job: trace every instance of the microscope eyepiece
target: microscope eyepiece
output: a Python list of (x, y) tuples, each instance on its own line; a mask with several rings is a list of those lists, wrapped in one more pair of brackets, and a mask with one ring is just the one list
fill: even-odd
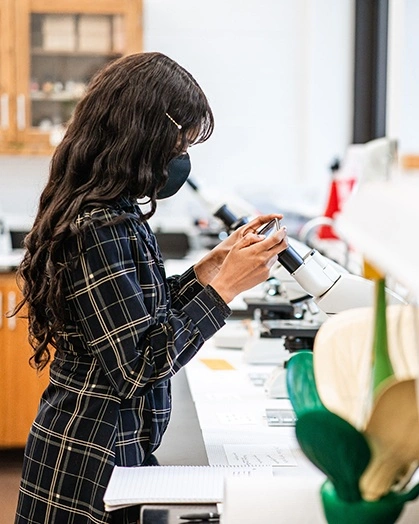
[(304, 262), (303, 258), (291, 247), (288, 247), (287, 249), (278, 254), (278, 260), (290, 274), (293, 274)]

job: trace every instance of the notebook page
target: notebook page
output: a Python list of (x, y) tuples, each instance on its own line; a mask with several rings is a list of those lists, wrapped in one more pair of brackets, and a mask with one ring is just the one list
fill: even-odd
[(221, 502), (223, 497), (224, 480), (227, 476), (242, 477), (247, 477), (259, 475), (264, 476), (272, 476), (272, 467), (258, 467), (226, 466), (220, 466), (160, 466), (138, 467), (115, 467), (104, 497), (105, 509), (111, 511), (125, 506), (148, 503), (214, 503)]

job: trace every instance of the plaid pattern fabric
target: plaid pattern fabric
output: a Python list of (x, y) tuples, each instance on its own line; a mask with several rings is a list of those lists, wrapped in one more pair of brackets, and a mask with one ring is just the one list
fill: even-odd
[[(221, 304), (211, 288), (205, 288), (197, 281), (192, 267), (181, 276), (166, 278), (162, 259), (154, 236), (146, 223), (140, 223), (140, 209), (126, 199), (111, 208), (92, 209), (78, 218), (77, 225), (86, 227), (85, 234), (70, 242), (65, 251), (65, 260), (78, 253), (78, 263), (65, 273), (67, 320), (60, 344), (50, 368), (50, 383), (42, 397), (38, 413), (31, 429), (26, 448), (16, 519), (15, 523), (68, 524), (131, 522), (127, 511), (110, 514), (104, 511), (103, 496), (114, 465), (135, 466), (145, 464), (152, 459), (152, 453), (159, 446), (170, 417), (170, 378), (193, 357), (205, 341), (223, 326), (230, 309)], [(121, 214), (127, 217), (124, 221), (99, 227), (97, 220), (107, 222)]]

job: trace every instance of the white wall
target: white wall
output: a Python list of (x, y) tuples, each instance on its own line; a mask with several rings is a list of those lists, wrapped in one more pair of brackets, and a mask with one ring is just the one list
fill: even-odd
[(419, 82), (419, 46), (418, 33), (419, 11), (419, 2), (416, 0), (405, 0), (405, 38), (403, 50), (403, 64), (402, 75), (403, 79), (402, 90), (402, 95), (400, 137), (400, 143), (402, 150), (407, 153), (419, 153), (419, 131), (418, 127), (419, 117), (418, 90)]
[(30, 227), (36, 212), (39, 196), (46, 182), (48, 174), (49, 157), (40, 157), (4, 156), (0, 155), (0, 218), (5, 218), (9, 226), (14, 229), (24, 230)]
[[(206, 92), (215, 113), (216, 130), (210, 141), (191, 150), (194, 177), (202, 188), (214, 188), (229, 204), (237, 195), (251, 201), (260, 210), (303, 210), (309, 208), (321, 212), (329, 180), (329, 165), (335, 156), (343, 156), (351, 137), (352, 95), (353, 19), (354, 0), (200, 0), (144, 0), (145, 50), (159, 50), (177, 60), (193, 74)], [(48, 159), (0, 157), (0, 207), (8, 213), (32, 215), (47, 173)], [(162, 203), (156, 218), (166, 227), (168, 215), (171, 223), (190, 221), (189, 214), (201, 213), (202, 209), (189, 188), (185, 187), (175, 198)]]
[[(168, 0), (144, 0), (145, 50), (159, 50), (177, 60), (191, 71), (207, 93), (216, 115), (216, 132), (208, 143), (192, 149), (193, 175), (202, 185), (215, 187), (227, 201), (238, 194), (264, 208), (294, 209), (321, 208), (329, 177), (328, 166), (334, 155), (343, 156), (351, 138), (352, 102), (353, 14), (354, 0)], [(398, 139), (401, 153), (417, 153), (419, 149), (419, 108), (417, 92), (419, 68), (419, 49), (417, 33), (419, 6), (418, 0), (390, 0), (390, 25), (387, 129), (390, 136)], [(49, 158), (0, 156), (0, 210), (24, 220), (33, 216), (40, 190), (46, 180)], [(165, 224), (169, 215), (172, 224), (201, 209), (187, 186), (177, 197), (161, 204), (158, 215)]]
[[(194, 177), (202, 185), (216, 187), (224, 194), (231, 192), (251, 200), (260, 208), (277, 207), (281, 209), (308, 208), (321, 212), (330, 177), (329, 166), (335, 156), (342, 157), (351, 139), (352, 113), (353, 41), (353, 0), (227, 0), (198, 1), (194, 0), (145, 0), (145, 49), (163, 52), (176, 60), (193, 74), (207, 94), (215, 115), (217, 129), (209, 141), (190, 150)], [(177, 198), (164, 204), (172, 216), (176, 205), (182, 214), (191, 192), (186, 189)]]
[(390, 20), (389, 35), (389, 61), (387, 107), (387, 129), (389, 136), (398, 140), (400, 154), (419, 154), (419, 131), (418, 127), (419, 117), (418, 89), (419, 83), (419, 41), (418, 37), (419, 9), (419, 2), (415, 0), (391, 0), (389, 11)]

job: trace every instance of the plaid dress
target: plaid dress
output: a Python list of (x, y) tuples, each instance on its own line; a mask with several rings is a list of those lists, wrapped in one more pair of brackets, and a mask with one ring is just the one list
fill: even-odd
[[(132, 522), (127, 511), (108, 513), (104, 511), (103, 497), (114, 465), (135, 466), (150, 463), (168, 424), (171, 409), (170, 378), (193, 357), (206, 340), (222, 327), (230, 311), (210, 286), (204, 288), (197, 280), (192, 267), (181, 276), (166, 278), (161, 255), (149, 226), (139, 220), (141, 213), (138, 207), (127, 199), (121, 199), (115, 206), (87, 211), (77, 218), (77, 225), (86, 227), (84, 235), (69, 242), (64, 255), (66, 261), (77, 252), (79, 262), (66, 272), (66, 326), (61, 335), (61, 341), (50, 367), (50, 383), (42, 397), (38, 413), (30, 431), (26, 447), (15, 523), (68, 524)], [(99, 227), (96, 219), (107, 222), (121, 214), (127, 217), (124, 221)]]

